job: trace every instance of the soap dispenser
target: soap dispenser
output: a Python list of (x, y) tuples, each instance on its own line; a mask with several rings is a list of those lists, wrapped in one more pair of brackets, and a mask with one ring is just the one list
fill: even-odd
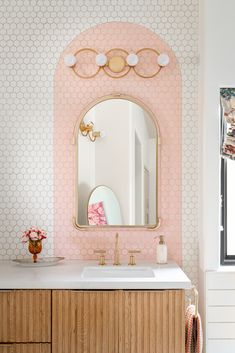
[[(159, 242), (157, 246), (156, 255), (156, 260), (158, 264), (166, 264), (167, 262), (167, 247), (164, 240), (164, 236), (162, 235), (160, 235), (159, 238)], [(156, 238), (158, 238), (157, 236)]]

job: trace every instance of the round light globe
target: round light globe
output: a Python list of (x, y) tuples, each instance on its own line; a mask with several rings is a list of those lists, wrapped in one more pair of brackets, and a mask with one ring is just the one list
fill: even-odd
[(167, 66), (169, 64), (170, 60), (168, 55), (164, 53), (163, 53), (159, 55), (157, 59), (157, 62), (159, 66)]
[(72, 67), (76, 64), (77, 60), (75, 56), (71, 54), (67, 54), (69, 55), (65, 55), (64, 60), (65, 65), (69, 67)]
[(101, 67), (105, 66), (107, 62), (107, 58), (105, 54), (99, 53), (101, 54), (97, 54), (95, 60), (97, 65)]
[(132, 53), (128, 55), (126, 59), (127, 64), (130, 66), (136, 66), (139, 60), (137, 55), (133, 53)]
[(106, 132), (104, 131), (100, 131), (100, 137), (103, 138), (106, 136)]

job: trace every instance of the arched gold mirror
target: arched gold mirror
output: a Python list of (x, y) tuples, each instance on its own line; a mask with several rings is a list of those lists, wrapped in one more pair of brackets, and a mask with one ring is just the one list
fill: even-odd
[(155, 228), (159, 225), (158, 206), (158, 155), (159, 133), (156, 122), (150, 110), (140, 102), (133, 98), (120, 95), (105, 97), (91, 104), (80, 119), (75, 133), (76, 143), (77, 174), (76, 183), (76, 207), (75, 226), (80, 228), (87, 227), (136, 227)]

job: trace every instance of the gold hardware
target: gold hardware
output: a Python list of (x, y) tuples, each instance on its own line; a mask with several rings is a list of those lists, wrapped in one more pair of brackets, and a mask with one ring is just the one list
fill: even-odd
[(89, 138), (92, 142), (96, 142), (95, 141), (97, 137), (101, 137), (101, 135), (100, 131), (93, 131), (94, 127), (94, 126), (93, 122), (86, 124), (82, 121), (80, 124), (80, 128), (79, 126), (82, 135), (85, 136), (89, 136)]
[[(75, 74), (80, 78), (87, 79), (95, 77), (99, 72), (101, 68), (102, 67), (98, 67), (94, 73), (90, 75), (85, 76), (78, 72), (77, 64), (75, 64), (72, 68)], [(98, 55), (98, 52), (95, 50), (91, 48), (83, 48), (79, 50), (73, 55), (76, 57), (83, 52), (87, 51), (88, 52), (95, 53), (93, 54)]]
[(118, 233), (116, 233), (115, 240), (114, 258), (114, 262), (113, 265), (120, 265), (119, 256), (119, 237)]
[(139, 250), (129, 250), (128, 253), (131, 254), (130, 256), (128, 265), (136, 265), (135, 257), (134, 254), (141, 253), (141, 251)]
[(123, 57), (119, 56), (114, 56), (109, 60), (108, 65), (109, 69), (113, 72), (115, 73), (119, 73), (122, 72), (125, 67), (125, 61)]
[[(192, 290), (193, 290), (194, 294), (194, 298), (195, 312), (195, 318), (199, 317), (198, 316), (199, 299), (199, 295), (198, 291), (195, 286), (191, 286), (193, 287), (187, 289)], [(190, 301), (190, 306), (191, 304), (191, 299)]]
[(105, 258), (106, 250), (102, 249), (98, 250), (100, 249), (96, 250), (94, 250), (94, 253), (99, 254), (100, 254), (99, 261), (99, 265), (103, 266), (103, 265), (107, 264), (105, 262)]
[[(88, 79), (95, 77), (101, 70), (107, 75), (112, 78), (119, 78), (123, 77), (127, 75), (132, 68), (136, 75), (142, 78), (152, 78), (156, 76), (160, 72), (163, 67), (157, 64), (157, 59), (153, 69), (154, 69), (156, 65), (156, 70), (150, 74), (146, 74), (139, 71), (139, 65), (131, 66), (126, 62), (126, 58), (129, 54), (129, 52), (123, 49), (119, 48), (114, 48), (109, 50), (105, 54), (108, 58), (108, 62), (103, 66), (96, 66), (94, 58), (94, 72), (90, 74), (85, 75), (84, 73), (79, 72), (80, 67), (78, 63), (71, 67), (74, 72), (79, 78)], [(79, 55), (85, 52), (96, 55), (100, 54), (95, 49), (91, 48), (83, 48), (73, 54), (78, 60)], [(149, 52), (155, 54), (157, 58), (160, 54), (158, 51), (152, 48), (142, 48), (135, 52), (136, 56), (137, 55), (143, 52)], [(85, 63), (86, 65), (85, 59), (83, 63), (83, 67)]]
[[(133, 67), (133, 69), (138, 76), (142, 78), (152, 78), (154, 77), (161, 71), (162, 67), (157, 64), (157, 70), (153, 73), (148, 75), (142, 74), (144, 73), (139, 73), (137, 69), (137, 65), (136, 67)], [(137, 56), (139, 53), (148, 51), (154, 53), (157, 57), (160, 53), (156, 50), (151, 48), (145, 48), (138, 50), (136, 53)]]
[(197, 290), (195, 286), (193, 286), (194, 295), (195, 299), (195, 315), (196, 319), (198, 315), (198, 309), (199, 299), (199, 295)]
[[(123, 77), (127, 75), (131, 69), (131, 67), (130, 66), (126, 64), (125, 58), (127, 57), (129, 53), (125, 50), (120, 48), (113, 48), (106, 53), (107, 58), (108, 56), (109, 61), (107, 65), (103, 67), (103, 70), (107, 76), (117, 79)], [(122, 61), (122, 65), (123, 67), (121, 71), (115, 71), (115, 67), (117, 66), (117, 61)], [(112, 63), (111, 66), (111, 68), (109, 64), (110, 62)], [(116, 59), (118, 56), (118, 60)], [(113, 60), (111, 59), (116, 58)], [(114, 71), (113, 69), (114, 67)]]

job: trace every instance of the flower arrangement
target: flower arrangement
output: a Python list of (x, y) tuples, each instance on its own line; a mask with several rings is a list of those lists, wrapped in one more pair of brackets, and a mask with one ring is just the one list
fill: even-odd
[(41, 240), (47, 238), (46, 235), (47, 234), (44, 230), (32, 227), (30, 229), (26, 230), (23, 234), (22, 239), (21, 239), (23, 243), (25, 243), (29, 241), (36, 241)]

